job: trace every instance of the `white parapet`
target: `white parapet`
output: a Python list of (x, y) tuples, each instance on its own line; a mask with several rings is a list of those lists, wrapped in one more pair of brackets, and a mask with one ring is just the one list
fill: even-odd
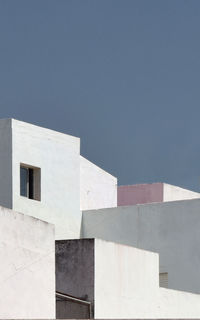
[(0, 207), (0, 288), (0, 319), (30, 319), (55, 318), (55, 260), (54, 237), (54, 226), (50, 224), (3, 207)]
[(200, 193), (199, 193), (186, 189), (176, 186), (164, 183), (163, 186), (163, 202), (171, 201), (184, 200), (195, 199), (200, 198)]

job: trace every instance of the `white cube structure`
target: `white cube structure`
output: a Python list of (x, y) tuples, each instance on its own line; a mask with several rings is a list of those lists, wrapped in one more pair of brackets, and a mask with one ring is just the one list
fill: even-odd
[[(65, 238), (78, 238), (80, 234), (81, 215), (80, 208), (80, 139), (69, 135), (64, 134), (12, 119), (0, 120), (0, 205), (4, 206), (23, 213), (49, 222), (55, 224), (56, 228), (56, 238), (60, 239)], [(35, 181), (33, 187), (34, 195), (21, 194), (20, 185), (20, 167), (31, 172)], [(27, 180), (29, 190), (32, 181)]]
[(0, 207), (0, 297), (0, 319), (51, 319), (55, 318), (55, 261), (54, 226), (50, 224), (3, 207)]

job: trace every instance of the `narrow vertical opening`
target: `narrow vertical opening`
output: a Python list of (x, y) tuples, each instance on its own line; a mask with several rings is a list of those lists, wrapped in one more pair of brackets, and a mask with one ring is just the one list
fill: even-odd
[(28, 170), (29, 175), (28, 173), (29, 179), (29, 197), (30, 199), (34, 199), (34, 170), (30, 168)]

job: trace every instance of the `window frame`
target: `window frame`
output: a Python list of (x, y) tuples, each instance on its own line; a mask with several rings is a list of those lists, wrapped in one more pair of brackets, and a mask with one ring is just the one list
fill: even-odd
[[(22, 163), (20, 163), (20, 196), (21, 196), (28, 199), (33, 200), (41, 201), (41, 168), (37, 167), (33, 167), (33, 166)], [(26, 170), (26, 173), (24, 187), (25, 192), (23, 192), (23, 183), (22, 178), (23, 180), (22, 170)]]

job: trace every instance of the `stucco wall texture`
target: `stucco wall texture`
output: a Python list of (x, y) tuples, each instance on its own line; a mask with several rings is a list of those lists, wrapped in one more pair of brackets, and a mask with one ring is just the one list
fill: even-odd
[(0, 319), (30, 319), (55, 318), (55, 258), (54, 235), (54, 226), (50, 224), (8, 209), (0, 207), (0, 256), (1, 260), (0, 267)]
[[(72, 296), (85, 301), (91, 302), (91, 311), (93, 315), (94, 309), (94, 239), (79, 239), (77, 240), (62, 240), (56, 241), (56, 291), (60, 293)], [(73, 308), (69, 308), (69, 306), (73, 307), (73, 303), (67, 304), (65, 302), (61, 303), (56, 303), (57, 308), (56, 312), (58, 316), (61, 315), (65, 318), (72, 318), (74, 314)], [(87, 313), (88, 315), (88, 307), (86, 308), (85, 306), (76, 304), (76, 314), (79, 319), (84, 318)], [(67, 312), (65, 314), (65, 307)]]
[(56, 291), (65, 294), (70, 295), (83, 300), (94, 302), (94, 239), (79, 239), (77, 240), (60, 240), (56, 241)]

